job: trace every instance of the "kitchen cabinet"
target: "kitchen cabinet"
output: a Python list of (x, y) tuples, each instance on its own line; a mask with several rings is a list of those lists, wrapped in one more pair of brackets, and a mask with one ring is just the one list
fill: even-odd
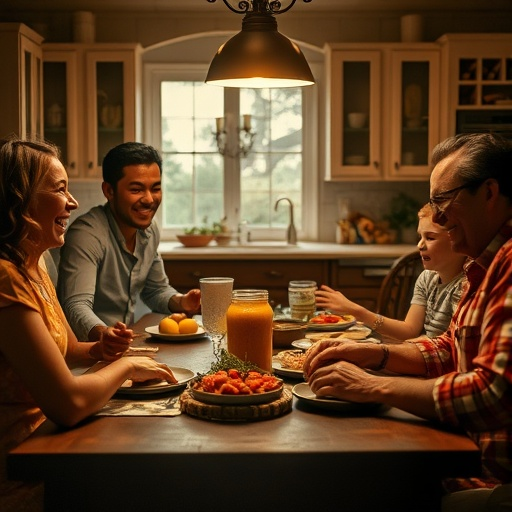
[(377, 43), (373, 44), (351, 43), (326, 45), (326, 66), (328, 78), (327, 117), (330, 134), (327, 151), (327, 180), (427, 180), (430, 174), (429, 161), (431, 150), (439, 139), (440, 47), (434, 43)]
[(2, 112), (0, 116), (0, 137), (16, 134), (23, 139), (40, 137), (43, 132), (42, 127), (42, 52), (41, 45), (43, 38), (24, 24), (16, 23), (0, 23), (0, 64), (4, 78), (0, 82), (0, 97), (2, 101)]
[(92, 44), (70, 43), (49, 43), (43, 45), (43, 54), (45, 130), (45, 137), (54, 142), (61, 148), (63, 161), (70, 176), (84, 178), (101, 178), (101, 163), (108, 150), (122, 142), (140, 139), (136, 117), (140, 119), (138, 102), (140, 47), (134, 44)]
[(395, 259), (373, 259), (369, 258), (364, 260), (357, 260), (345, 259), (332, 262), (331, 273), (331, 286), (340, 291), (350, 300), (362, 306), (371, 311), (376, 311), (379, 292), (383, 280), (389, 271)]
[(248, 288), (265, 289), (269, 291), (269, 301), (273, 307), (279, 304), (288, 305), (288, 283), (292, 280), (315, 280), (318, 285), (329, 282), (330, 272), (329, 260), (307, 260), (303, 261), (283, 260), (242, 260), (238, 261), (228, 260), (174, 260), (164, 260), (165, 271), (169, 278), (171, 285), (181, 292), (185, 292), (192, 288), (199, 288), (199, 278), (206, 277), (225, 276), (234, 277), (234, 289)]
[(442, 108), (447, 114), (447, 122), (443, 125), (441, 133), (443, 138), (459, 133), (469, 132), (469, 133), (490, 131), (497, 132), (512, 133), (512, 34), (446, 34), (438, 40), (442, 48), (442, 72), (445, 77), (442, 94), (443, 100)]

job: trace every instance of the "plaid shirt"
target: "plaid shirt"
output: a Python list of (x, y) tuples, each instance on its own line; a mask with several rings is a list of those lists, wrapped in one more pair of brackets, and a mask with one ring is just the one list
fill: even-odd
[(468, 263), (465, 268), (468, 281), (465, 291), (446, 333), (432, 340), (415, 341), (424, 356), (429, 377), (437, 377), (433, 395), (438, 416), (444, 422), (464, 429), (480, 448), (482, 454), (483, 478), (477, 485), (495, 484), (512, 481), (512, 218), (502, 228), (483, 253), (475, 260)]

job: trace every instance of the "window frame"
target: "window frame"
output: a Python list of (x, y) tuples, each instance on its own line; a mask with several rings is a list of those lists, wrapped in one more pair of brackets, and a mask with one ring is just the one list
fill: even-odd
[[(298, 239), (303, 240), (316, 240), (318, 232), (318, 85), (303, 87), (303, 153), (303, 179), (301, 228), (298, 232)], [(143, 125), (144, 141), (160, 150), (162, 146), (161, 135), (161, 108), (160, 89), (162, 81), (204, 81), (208, 68), (208, 64), (186, 63), (175, 64), (171, 63), (145, 63), (143, 69)], [(225, 190), (226, 195), (224, 199), (225, 213), (237, 225), (240, 220), (236, 198), (226, 188), (240, 187), (240, 158), (224, 158)], [(273, 228), (249, 227), (253, 239), (280, 239), (284, 237), (286, 228)], [(161, 241), (174, 241), (179, 230), (161, 228)], [(155, 218), (162, 227), (162, 208), (159, 208)]]

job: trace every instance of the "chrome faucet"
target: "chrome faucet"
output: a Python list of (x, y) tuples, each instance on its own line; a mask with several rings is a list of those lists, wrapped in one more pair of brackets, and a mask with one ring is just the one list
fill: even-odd
[(290, 211), (290, 221), (287, 230), (287, 243), (293, 245), (297, 245), (297, 236), (296, 229), (294, 225), (294, 206), (291, 200), (287, 197), (279, 197), (276, 202), (274, 208), (276, 212), (280, 201), (286, 201), (289, 203)]

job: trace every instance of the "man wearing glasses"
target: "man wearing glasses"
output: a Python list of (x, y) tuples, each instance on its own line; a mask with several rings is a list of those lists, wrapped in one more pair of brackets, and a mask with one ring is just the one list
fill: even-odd
[[(512, 143), (493, 134), (466, 134), (448, 139), (434, 149), (432, 161), (434, 167), (430, 181), (433, 221), (443, 226), (449, 233), (452, 249), (472, 258), (465, 268), (468, 284), (447, 332), (432, 340), (418, 339), (398, 345), (342, 344), (325, 341), (318, 343), (308, 355), (304, 368), (311, 388), (318, 396), (327, 395), (358, 402), (378, 402), (399, 408), (428, 419), (437, 420), (464, 430), (480, 447), (482, 458), (482, 474), (470, 479), (453, 479), (446, 482), (447, 495), (443, 500), (442, 512), (485, 510), (486, 504), (497, 502), (506, 507), (512, 507)], [(407, 376), (394, 376), (369, 374), (361, 368), (390, 371)]]

